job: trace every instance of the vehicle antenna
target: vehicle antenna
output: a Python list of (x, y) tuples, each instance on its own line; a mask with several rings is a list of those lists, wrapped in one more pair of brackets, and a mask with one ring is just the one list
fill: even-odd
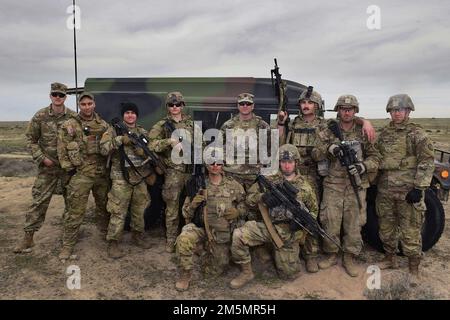
[(74, 57), (75, 77), (75, 93), (76, 103), (75, 101), (76, 107), (76, 111), (78, 114), (78, 94), (77, 75), (77, 59), (76, 40), (76, 23), (75, 4), (75, 0), (73, 0), (73, 30), (74, 50)]

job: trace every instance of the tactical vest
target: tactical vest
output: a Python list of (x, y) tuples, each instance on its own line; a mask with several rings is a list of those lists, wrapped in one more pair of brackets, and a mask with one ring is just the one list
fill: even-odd
[(229, 179), (224, 176), (221, 185), (214, 185), (207, 182), (207, 192), (208, 196), (207, 203), (207, 217), (210, 227), (212, 235), (216, 243), (227, 243), (231, 242), (231, 222), (223, 217), (226, 210), (232, 207), (238, 196), (238, 190), (234, 190), (233, 185)]
[[(364, 152), (362, 142), (364, 138), (363, 137), (361, 132), (362, 130), (362, 126), (355, 123), (351, 131), (346, 131), (342, 130), (343, 137), (344, 139), (343, 143), (348, 145), (352, 149), (356, 152), (356, 156), (359, 161), (364, 161)], [(348, 176), (347, 169), (341, 165), (339, 159), (335, 159), (330, 162), (329, 174), (326, 178), (325, 182), (336, 183), (343, 183), (348, 182)], [(368, 183), (367, 178), (365, 175), (361, 176), (365, 188)], [(331, 133), (334, 143), (340, 143), (338, 139)]]
[[(231, 141), (231, 138), (227, 136), (227, 130), (232, 130), (233, 134), (234, 156), (234, 164), (225, 164), (224, 171), (236, 174), (255, 175), (259, 173), (261, 164), (260, 165), (258, 148), (260, 147), (259, 140), (259, 130), (269, 130), (270, 128), (261, 117), (255, 115), (249, 120), (241, 121), (238, 114), (224, 124), (222, 129), (223, 133), (224, 142)], [(250, 135), (244, 139), (238, 139), (243, 137), (239, 133), (239, 128), (244, 131), (254, 129), (256, 146), (250, 145)], [(242, 148), (244, 152), (244, 164), (237, 164), (238, 158), (238, 141), (245, 143)], [(255, 158), (250, 157), (251, 152), (256, 154)], [(256, 163), (250, 164), (250, 160), (254, 161), (256, 158)], [(270, 147), (270, 141), (268, 140), (268, 144)]]
[(310, 122), (304, 121), (301, 114), (294, 119), (293, 123), (289, 125), (289, 131), (287, 135), (286, 143), (292, 144), (296, 146), (299, 152), (301, 159), (298, 169), (302, 175), (307, 175), (316, 178), (317, 174), (316, 162), (312, 159), (311, 154), (312, 150), (316, 145), (318, 137), (317, 136), (317, 132), (319, 128), (324, 122), (323, 118), (317, 118)]
[(415, 141), (415, 128), (409, 124), (407, 127), (402, 130), (396, 130), (390, 127), (384, 128), (379, 138), (378, 144), (383, 157), (379, 169), (387, 171), (392, 170), (403, 170), (416, 169), (417, 165), (417, 160), (414, 149)]
[[(172, 132), (168, 128), (168, 127), (164, 125), (167, 121), (173, 124), (176, 129), (183, 129), (187, 130), (190, 134), (191, 141), (188, 141), (192, 151), (193, 145), (193, 138), (194, 138), (193, 134), (194, 128), (193, 123), (189, 115), (183, 115), (181, 121), (177, 122), (173, 120), (169, 115), (160, 122), (162, 126), (164, 134), (164, 139), (168, 139), (171, 138)], [(170, 148), (163, 153), (163, 160), (167, 166), (181, 172), (188, 172), (190, 167), (185, 164), (174, 164), (171, 160), (172, 149)]]
[(77, 125), (75, 129), (77, 138), (76, 141), (72, 141), (67, 145), (68, 155), (70, 160), (74, 166), (76, 166), (78, 171), (81, 171), (90, 176), (103, 175), (106, 170), (106, 158), (100, 154), (100, 141), (103, 134), (108, 128), (106, 122), (102, 121), (96, 113), (93, 120), (84, 120), (78, 116), (73, 118), (76, 122)]

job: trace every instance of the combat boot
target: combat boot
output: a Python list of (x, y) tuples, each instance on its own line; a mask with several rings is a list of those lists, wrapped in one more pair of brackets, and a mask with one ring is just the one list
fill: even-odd
[(254, 275), (252, 269), (251, 263), (241, 264), (241, 269), (242, 269), (240, 274), (230, 282), (230, 287), (233, 289), (237, 289), (242, 287), (249, 282), (254, 279)]
[(308, 257), (310, 258), (305, 258), (306, 262), (306, 268), (307, 272), (311, 273), (315, 273), (319, 271), (319, 267), (317, 262), (317, 258), (315, 257)]
[(133, 231), (132, 234), (132, 240), (136, 246), (137, 246), (143, 249), (148, 249), (152, 246), (150, 244), (144, 241), (144, 238), (143, 233), (137, 231)]
[(337, 264), (337, 253), (330, 253), (325, 260), (320, 261), (318, 264), (319, 268), (322, 269), (326, 269)]
[(175, 241), (169, 240), (167, 240), (166, 245), (166, 252), (170, 253), (174, 253), (175, 251)]
[(16, 253), (30, 252), (32, 246), (33, 248), (34, 244), (33, 238), (34, 232), (25, 232), (24, 236), (20, 244), (19, 244), (14, 248), (13, 252)]
[(179, 277), (176, 282), (175, 286), (178, 291), (186, 291), (189, 287), (192, 275), (192, 270), (181, 270), (179, 276)]
[(378, 265), (381, 270), (388, 269), (396, 269), (398, 268), (398, 264), (397, 255), (394, 253), (386, 253), (385, 257), (382, 259)]
[(68, 260), (72, 254), (73, 250), (73, 247), (69, 246), (63, 246), (63, 247), (59, 255), (59, 259), (62, 260)]
[(411, 275), (414, 282), (417, 282), (419, 279), (420, 281), (419, 271), (420, 257), (408, 257), (409, 265), (409, 271)]
[(360, 274), (359, 273), (355, 264), (354, 260), (354, 256), (353, 254), (344, 252), (343, 257), (343, 265), (348, 275), (349, 275), (352, 277), (356, 277)]
[(108, 247), (107, 251), (108, 253), (108, 257), (115, 259), (117, 259), (123, 257), (125, 254), (120, 248), (117, 240), (110, 240), (108, 243)]

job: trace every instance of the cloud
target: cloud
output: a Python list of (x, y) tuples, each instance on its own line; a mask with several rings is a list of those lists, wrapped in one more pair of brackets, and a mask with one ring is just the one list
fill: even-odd
[[(102, 77), (241, 76), (268, 77), (274, 56), (278, 58), (282, 74), (287, 79), (314, 86), (324, 97), (328, 106), (332, 106), (340, 94), (353, 93), (360, 99), (362, 115), (370, 117), (385, 117), (384, 107), (389, 96), (401, 92), (409, 93), (417, 104), (415, 116), (450, 117), (449, 101), (450, 47), (450, 24), (448, 20), (450, 9), (446, 1), (408, 2), (376, 1), (381, 10), (381, 30), (371, 31), (366, 28), (367, 7), (373, 3), (350, 0), (335, 2), (322, 1), (312, 2), (293, 0), (241, 0), (216, 1), (194, 0), (189, 2), (176, 0), (118, 2), (77, 0), (81, 10), (81, 29), (77, 33), (79, 76), (79, 86), (88, 77)], [(0, 40), (3, 44), (0, 53), (0, 104), (2, 108), (2, 120), (28, 120), (39, 106), (48, 104), (48, 85), (57, 80), (74, 86), (72, 31), (65, 27), (69, 14), (65, 11), (72, 1), (66, 0), (36, 2), (29, 0), (20, 2), (3, 0), (0, 15)]]

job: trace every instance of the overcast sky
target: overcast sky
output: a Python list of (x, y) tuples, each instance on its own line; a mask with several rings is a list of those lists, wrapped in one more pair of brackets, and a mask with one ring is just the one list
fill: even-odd
[[(388, 96), (399, 93), (409, 93), (417, 107), (413, 117), (450, 117), (450, 2), (443, 0), (413, 1), (349, 0), (345, 1), (193, 0), (135, 1), (77, 0), (81, 13), (81, 29), (77, 31), (79, 86), (89, 77), (158, 77), (181, 76), (204, 77), (233, 76), (270, 77), (269, 69), (273, 67), (273, 58), (277, 57), (284, 78), (307, 85), (313, 85), (325, 100), (327, 109), (332, 107), (340, 94), (350, 93), (356, 95), (360, 102), (360, 115), (373, 118), (386, 118), (385, 108)], [(70, 15), (67, 11), (73, 0), (2, 0), (0, 14), (0, 96), (1, 120), (29, 120), (38, 108), (48, 105), (49, 83), (59, 81), (74, 87), (73, 32), (65, 26)], [(371, 15), (366, 10), (372, 4), (381, 9), (381, 30), (368, 30), (367, 21)], [(74, 107), (72, 97), (67, 104)]]

